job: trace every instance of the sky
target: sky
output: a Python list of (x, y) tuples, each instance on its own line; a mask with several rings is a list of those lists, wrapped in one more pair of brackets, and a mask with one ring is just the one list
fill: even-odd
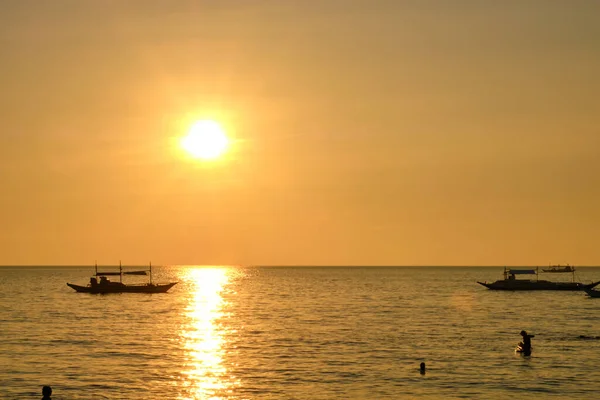
[[(600, 206), (600, 2), (589, 0), (560, 1), (298, 0), (88, 0), (5, 0), (0, 3), (0, 265), (56, 265), (125, 264), (278, 265), (543, 265), (553, 264), (600, 265)], [(211, 162), (190, 159), (177, 144), (196, 119), (218, 120), (232, 142), (225, 156)]]

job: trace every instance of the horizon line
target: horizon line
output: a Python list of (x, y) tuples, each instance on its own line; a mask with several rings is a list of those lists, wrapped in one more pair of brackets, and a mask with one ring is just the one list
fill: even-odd
[[(390, 264), (371, 265), (367, 264), (353, 264), (349, 265), (337, 264), (310, 264), (306, 265), (300, 264), (251, 264), (247, 265), (231, 264), (156, 264), (152, 267), (229, 267), (252, 268), (479, 268), (506, 268), (523, 267), (532, 268), (547, 267), (551, 265), (506, 264), (498, 264), (500, 265), (488, 264), (484, 265), (468, 264), (461, 265), (457, 264), (436, 265), (432, 264), (421, 264), (417, 265), (401, 264), (394, 265)], [(149, 264), (113, 264), (115, 265), (107, 264), (0, 264), (0, 268), (21, 267), (36, 267), (53, 268), (76, 267), (120, 267), (147, 267)], [(573, 267), (582, 268), (590, 268), (599, 267), (600, 265), (579, 265), (565, 264)]]

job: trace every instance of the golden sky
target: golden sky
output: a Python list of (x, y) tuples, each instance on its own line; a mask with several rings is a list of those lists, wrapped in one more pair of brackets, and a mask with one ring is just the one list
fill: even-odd
[[(396, 265), (546, 265), (550, 263), (599, 264), (600, 223), (600, 1), (565, 1), (279, 0), (88, 0), (8, 0), (0, 2), (0, 264), (146, 264)], [(176, 145), (195, 118), (220, 121), (233, 143), (223, 158), (210, 162), (189, 159)]]

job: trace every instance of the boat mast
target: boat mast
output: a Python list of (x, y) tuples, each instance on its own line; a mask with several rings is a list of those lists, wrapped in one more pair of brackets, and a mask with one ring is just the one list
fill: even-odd
[(151, 261), (149, 265), (150, 279), (150, 285), (152, 285), (152, 268)]
[(120, 261), (120, 266), (119, 264), (120, 270), (120, 283), (122, 283), (122, 278), (123, 274), (122, 269), (121, 259)]

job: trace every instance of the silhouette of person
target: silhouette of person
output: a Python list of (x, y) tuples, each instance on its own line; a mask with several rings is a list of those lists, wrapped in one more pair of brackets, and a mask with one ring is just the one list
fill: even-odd
[(51, 400), (51, 398), (52, 390), (50, 386), (43, 386), (42, 392), (43, 396), (42, 400)]
[(420, 365), (420, 372), (423, 376), (425, 374), (426, 368), (426, 364), (423, 362), (421, 362)]
[(526, 355), (530, 355), (532, 347), (531, 346), (531, 338), (535, 337), (535, 335), (531, 335), (527, 334), (528, 333), (524, 330), (520, 332), (520, 334), (523, 338), (523, 342), (521, 343), (522, 349), (522, 353)]

